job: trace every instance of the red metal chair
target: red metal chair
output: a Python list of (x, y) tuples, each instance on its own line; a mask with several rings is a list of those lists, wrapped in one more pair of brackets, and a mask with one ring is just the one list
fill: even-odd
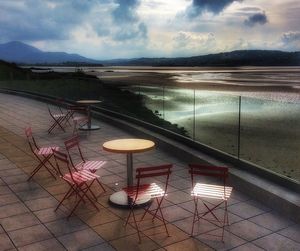
[[(157, 205), (155, 208), (150, 210), (151, 203), (144, 209), (145, 211), (141, 218), (139, 222), (143, 221), (144, 217), (148, 213), (152, 216), (152, 220), (156, 218), (162, 221), (164, 225), (167, 234), (169, 237), (169, 233), (166, 224), (166, 222), (161, 209), (161, 205), (166, 194), (167, 189), (169, 180), (169, 177), (171, 173), (172, 164), (168, 164), (164, 165), (138, 168), (137, 167), (136, 172), (137, 185), (128, 187), (122, 189), (127, 193), (129, 199), (130, 207), (130, 212), (128, 216), (126, 221), (125, 226), (127, 225), (132, 214), (134, 223), (134, 225), (138, 234), (139, 242), (141, 242), (140, 232), (134, 211), (134, 207), (140, 204), (139, 201), (144, 201), (145, 197), (148, 198), (154, 199)], [(142, 180), (148, 179), (152, 177), (165, 177), (165, 184), (163, 189), (155, 183), (143, 183)]]
[(56, 110), (58, 111), (53, 112), (52, 108), (51, 110), (48, 104), (48, 111), (51, 117), (54, 121), (51, 125), (48, 130), (48, 133), (50, 133), (57, 125), (64, 133), (65, 131), (64, 127), (63, 122), (66, 121), (67, 115), (66, 113), (62, 113), (61, 109)]
[(31, 127), (27, 127), (25, 130), (25, 134), (26, 136), (31, 150), (34, 155), (39, 162), (39, 164), (35, 167), (30, 176), (28, 179), (28, 181), (44, 166), (49, 173), (56, 179), (56, 177), (49, 168), (46, 164), (48, 163), (52, 168), (55, 173), (57, 173), (57, 171), (50, 161), (50, 159), (53, 155), (53, 149), (58, 150), (59, 148), (58, 146), (54, 146), (40, 147), (37, 144), (34, 137), (33, 136)]
[[(73, 137), (69, 139), (64, 142), (70, 161), (72, 165), (77, 171), (82, 170), (88, 170), (94, 173), (106, 164), (106, 161), (101, 161), (97, 160), (93, 161), (85, 159), (83, 156), (80, 146), (79, 141), (79, 137), (77, 136), (73, 136)], [(79, 153), (79, 163), (75, 164), (71, 155), (75, 155), (76, 153), (77, 157)], [(104, 191), (106, 191), (103, 185), (99, 182), (99, 184)]]
[[(228, 177), (228, 168), (226, 167), (210, 166), (206, 165), (194, 164), (189, 164), (189, 173), (191, 174), (192, 186), (192, 190), (191, 194), (194, 199), (195, 207), (192, 227), (191, 234), (193, 237), (194, 227), (195, 223), (209, 214), (215, 219), (213, 220), (206, 219), (204, 220), (216, 222), (221, 224), (222, 230), (222, 235), (221, 237), (223, 242), (224, 236), (224, 227), (229, 224), (227, 206), (227, 202), (231, 195), (232, 187), (226, 186), (226, 182)], [(202, 176), (213, 177), (221, 179), (222, 183), (221, 185), (209, 184), (205, 183), (195, 182), (196, 176)], [(224, 210), (224, 214), (223, 219), (220, 220), (214, 212), (214, 210), (218, 209), (224, 202), (225, 205)], [(198, 206), (199, 199), (203, 204), (207, 211), (199, 213)], [(211, 205), (213, 199), (217, 203)], [(209, 203), (204, 200), (209, 198)]]
[[(61, 206), (64, 201), (72, 196), (76, 198), (74, 205), (69, 214), (67, 218), (69, 218), (74, 212), (81, 202), (85, 203), (85, 199), (87, 200), (99, 211), (98, 207), (91, 197), (91, 195), (96, 202), (97, 198), (93, 191), (92, 192), (91, 186), (97, 181), (100, 185), (99, 179), (98, 181), (99, 176), (87, 170), (75, 171), (77, 170), (72, 170), (71, 166), (70, 166), (67, 154), (65, 154), (59, 151), (53, 150), (55, 160), (58, 172), (59, 172), (60, 178), (67, 182), (70, 187), (64, 196), (55, 209), (55, 211)], [(67, 173), (63, 174), (62, 169), (64, 165), (67, 169)]]

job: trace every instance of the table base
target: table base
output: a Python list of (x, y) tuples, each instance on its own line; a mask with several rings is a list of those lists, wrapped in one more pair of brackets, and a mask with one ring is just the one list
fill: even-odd
[[(109, 199), (109, 202), (113, 205), (117, 207), (128, 208), (130, 208), (130, 206), (128, 203), (128, 199), (127, 195), (124, 191), (120, 191), (111, 195)], [(136, 204), (135, 207), (142, 207), (148, 205), (152, 202), (151, 198), (150, 196), (146, 196)]]
[(91, 125), (90, 129), (87, 125), (85, 125), (81, 127), (80, 126), (79, 130), (96, 130), (100, 129), (100, 127), (96, 125)]

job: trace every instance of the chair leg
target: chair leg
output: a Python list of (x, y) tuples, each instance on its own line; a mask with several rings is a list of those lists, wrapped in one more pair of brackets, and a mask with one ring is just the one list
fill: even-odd
[(96, 180), (98, 184), (99, 184), (103, 191), (104, 192), (106, 192), (106, 190), (102, 184), (97, 178)]
[[(88, 190), (87, 188), (84, 192), (81, 187), (77, 187), (79, 191), (78, 190), (77, 194), (79, 198), (78, 202), (75, 205), (68, 216), (67, 217), (68, 220), (70, 217), (74, 212), (78, 206), (79, 206), (80, 202), (84, 202), (84, 198), (85, 196), (98, 211), (100, 210), (98, 208), (89, 197), (87, 194)], [(81, 192), (82, 194), (82, 195), (80, 194)]]
[(57, 210), (63, 202), (64, 200), (68, 198), (72, 191), (73, 192), (74, 191), (74, 187), (73, 186), (75, 185), (72, 185), (68, 184), (70, 185), (70, 189), (68, 191), (64, 196), (62, 200), (61, 200), (57, 206), (54, 211), (58, 211)]
[(46, 162), (50, 163), (49, 160), (50, 159), (52, 155), (51, 155), (44, 157), (43, 161), (42, 159), (40, 159), (37, 155), (36, 157), (39, 161), (40, 162), (37, 166), (32, 172), (30, 176), (28, 177), (27, 181), (30, 181), (37, 172), (44, 166), (49, 173), (56, 179), (56, 177), (49, 169), (46, 165)]
[[(194, 197), (194, 207), (195, 205), (193, 220), (191, 234), (192, 237), (193, 235), (195, 222), (198, 221), (199, 221), (198, 205), (198, 199)], [(196, 218), (197, 216), (197, 220)]]
[(139, 243), (141, 243), (141, 241), (140, 230), (139, 230), (137, 222), (134, 211), (133, 210), (134, 210), (132, 205), (132, 209), (131, 208), (134, 221), (135, 227), (136, 228), (139, 240)]
[[(168, 236), (169, 237), (170, 237), (167, 227), (164, 216), (163, 215), (160, 205), (161, 203), (158, 204), (159, 211), (161, 215), (162, 220), (164, 224), (165, 229)], [(161, 200), (162, 202), (162, 199)]]

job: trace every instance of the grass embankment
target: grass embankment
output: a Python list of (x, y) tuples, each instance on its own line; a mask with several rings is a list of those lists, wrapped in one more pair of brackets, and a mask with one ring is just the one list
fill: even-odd
[(93, 76), (87, 75), (80, 71), (68, 73), (49, 72), (41, 73), (33, 72), (29, 69), (23, 69), (14, 64), (0, 61), (0, 88), (7, 88), (15, 90), (29, 91), (35, 93), (48, 95), (73, 100), (75, 101), (81, 99), (98, 99), (102, 100), (101, 107), (122, 113), (156, 125), (186, 136), (187, 136), (186, 130), (160, 118), (149, 109), (144, 106), (144, 95), (138, 95), (126, 90), (122, 90), (117, 86), (107, 85), (97, 78)]

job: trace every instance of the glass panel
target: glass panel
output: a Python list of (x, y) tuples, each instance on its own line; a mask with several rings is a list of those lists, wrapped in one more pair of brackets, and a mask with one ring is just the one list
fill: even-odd
[(136, 90), (141, 96), (143, 101), (143, 105), (152, 112), (145, 116), (144, 115), (145, 121), (160, 126), (162, 126), (163, 122), (163, 106), (164, 102), (163, 91), (163, 87), (161, 86), (153, 86), (141, 85)]
[(300, 157), (300, 104), (296, 103), (288, 103), (258, 99), (248, 98), (243, 97), (242, 100), (241, 110), (242, 114), (241, 119), (241, 139), (240, 158), (262, 166), (290, 178), (300, 181), (300, 167), (299, 169)]
[(221, 94), (214, 92), (196, 90), (195, 98), (196, 100), (196, 110), (195, 114), (196, 118), (195, 133), (195, 140), (217, 149), (235, 156), (237, 156), (238, 150), (238, 133), (239, 111), (239, 97)]
[(174, 131), (188, 137), (193, 138), (194, 132), (194, 90), (174, 87), (165, 87), (164, 94), (165, 97), (164, 102), (164, 119), (172, 123), (175, 127), (171, 125), (170, 126), (166, 125), (167, 129)]

